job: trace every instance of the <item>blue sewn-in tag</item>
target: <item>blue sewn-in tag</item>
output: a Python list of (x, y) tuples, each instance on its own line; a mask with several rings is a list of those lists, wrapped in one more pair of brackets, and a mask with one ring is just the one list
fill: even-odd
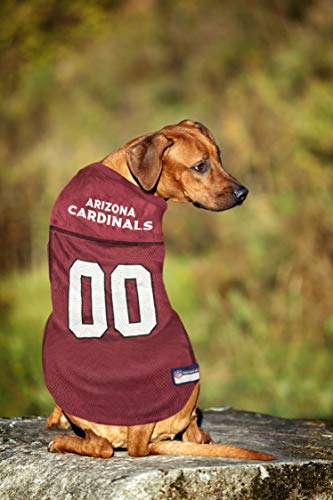
[(171, 373), (174, 385), (178, 385), (193, 382), (194, 382), (200, 379), (199, 366), (200, 365), (196, 364), (195, 365), (183, 367), (173, 368), (171, 369)]

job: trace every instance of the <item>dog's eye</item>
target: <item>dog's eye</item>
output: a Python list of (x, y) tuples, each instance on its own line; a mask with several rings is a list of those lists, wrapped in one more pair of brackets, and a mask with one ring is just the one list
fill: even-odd
[(203, 162), (201, 162), (191, 167), (191, 170), (193, 170), (197, 172), (202, 173), (206, 172), (208, 170), (208, 166), (207, 163)]

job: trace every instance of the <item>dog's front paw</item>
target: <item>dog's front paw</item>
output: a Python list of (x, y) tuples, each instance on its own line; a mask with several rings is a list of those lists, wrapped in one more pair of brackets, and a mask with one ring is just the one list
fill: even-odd
[(61, 446), (63, 441), (65, 437), (64, 435), (56, 435), (50, 443), (49, 443), (47, 448), (48, 452), (63, 452)]
[(54, 440), (53, 440), (48, 444), (47, 451), (49, 452), (53, 452), (58, 451), (54, 449)]

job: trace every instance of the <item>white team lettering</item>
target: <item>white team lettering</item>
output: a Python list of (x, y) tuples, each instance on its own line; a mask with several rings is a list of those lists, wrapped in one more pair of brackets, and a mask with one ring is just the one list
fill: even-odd
[(97, 223), (98, 223), (102, 224), (106, 222), (107, 216), (102, 212), (98, 212), (97, 215)]
[(124, 229), (133, 229), (131, 222), (129, 219), (126, 219), (122, 227)]
[(77, 206), (73, 205), (72, 205), (68, 207), (68, 212), (72, 215), (76, 215)]
[(82, 207), (77, 214), (78, 217), (81, 217), (86, 218), (86, 214), (84, 208)]
[[(108, 327), (107, 321), (105, 297), (105, 280), (103, 271), (97, 262), (84, 261), (77, 259), (70, 269), (69, 278), (68, 313), (69, 329), (79, 338), (99, 338), (105, 333)], [(86, 277), (91, 278), (91, 307), (93, 323), (84, 324), (82, 318), (82, 287), (81, 278)]]
[[(86, 202), (84, 207), (79, 207), (73, 204), (68, 206), (67, 210), (70, 215), (87, 219), (89, 221), (100, 224), (106, 224), (106, 225), (122, 229), (126, 229), (138, 231), (143, 231), (141, 230), (149, 231), (153, 229), (153, 221), (141, 221), (137, 219), (134, 208), (98, 199), (94, 199), (90, 197)], [(120, 217), (112, 214), (117, 214), (125, 217)], [(103, 212), (113, 212), (110, 214), (106, 214)], [(128, 218), (133, 216), (134, 220)], [(84, 208), (86, 207), (91, 207), (91, 209)]]
[(122, 218), (117, 217), (113, 216), (112, 217), (112, 224), (110, 224), (114, 227), (117, 227), (122, 228)]
[[(125, 337), (142, 336), (149, 335), (157, 324), (157, 319), (151, 273), (143, 266), (139, 264), (118, 264), (110, 275), (114, 328)], [(96, 262), (85, 261), (77, 259), (71, 267), (69, 273), (68, 314), (68, 326), (77, 338), (100, 338), (108, 328), (105, 291), (105, 275), (100, 265)], [(129, 307), (126, 286), (126, 280), (136, 280), (140, 322), (130, 322)], [(90, 277), (91, 289), (91, 299), (92, 323), (84, 323), (82, 316), (83, 299), (82, 294), (82, 277)]]
[(88, 210), (87, 217), (88, 221), (89, 220), (95, 221), (96, 217), (96, 215), (97, 215), (95, 211), (91, 210)]
[[(157, 322), (153, 291), (151, 274), (146, 268), (141, 265), (118, 265), (111, 274), (111, 289), (113, 308), (114, 326), (123, 336), (128, 337), (149, 335), (155, 327)], [(136, 282), (140, 314), (140, 321), (131, 323), (129, 319), (129, 313), (126, 289), (125, 281), (133, 278)]]

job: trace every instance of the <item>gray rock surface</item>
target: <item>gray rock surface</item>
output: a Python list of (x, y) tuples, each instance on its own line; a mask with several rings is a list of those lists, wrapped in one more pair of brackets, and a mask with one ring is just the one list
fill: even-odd
[(278, 456), (278, 460), (271, 462), (256, 462), (226, 459), (163, 457), (130, 458), (125, 451), (118, 451), (113, 458), (105, 460), (73, 455), (52, 454), (47, 452), (47, 444), (58, 431), (44, 431), (45, 417), (0, 419), (0, 499), (63, 499), (68, 500), (75, 499), (148, 499), (273, 499), (314, 499), (318, 500), (333, 499), (333, 421), (315, 420), (290, 420), (254, 413), (242, 412), (231, 409), (212, 409), (204, 412), (203, 428), (210, 432), (215, 442), (230, 443), (249, 448), (270, 452)]

